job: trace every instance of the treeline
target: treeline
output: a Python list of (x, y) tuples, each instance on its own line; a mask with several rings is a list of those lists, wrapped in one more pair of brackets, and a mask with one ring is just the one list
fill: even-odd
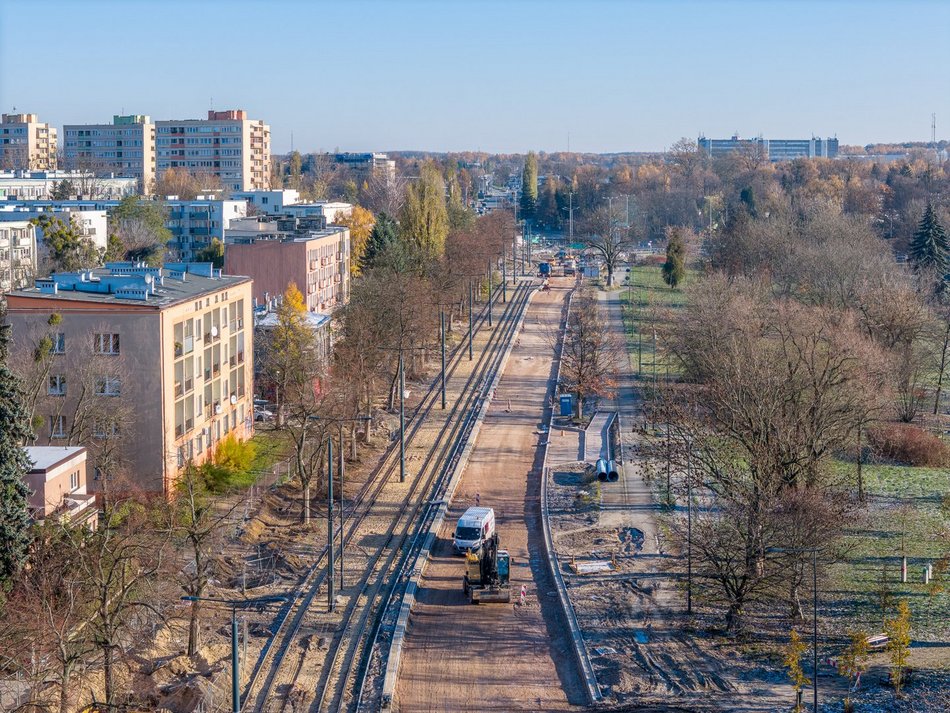
[[(872, 215), (848, 211), (836, 198), (782, 190), (760, 199), (741, 195), (723, 226), (708, 237), (687, 292), (688, 301), (661, 332), (660, 341), (680, 378), (651, 394), (653, 420), (666, 426), (653, 454), (676, 474), (669, 498), (693, 497), (692, 518), (672, 517), (671, 531), (678, 546), (693, 553), (694, 586), (705, 602), (721, 609), (728, 630), (735, 635), (750, 628), (749, 611), (790, 611), (802, 619), (800, 592), (816, 551), (819, 576), (838, 559), (841, 537), (866, 497), (861, 466), (867, 444), (911, 465), (950, 465), (945, 444), (933, 433), (947, 362), (950, 315), (947, 305), (948, 244), (936, 208), (924, 207), (910, 240), (911, 262), (898, 264)], [(844, 471), (835, 460), (851, 464)]]

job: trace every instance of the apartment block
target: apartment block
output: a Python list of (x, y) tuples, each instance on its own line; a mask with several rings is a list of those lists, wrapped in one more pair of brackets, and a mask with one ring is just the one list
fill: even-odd
[(155, 146), (155, 126), (148, 115), (114, 115), (112, 124), (64, 125), (63, 147), (64, 159), (67, 167), (94, 172), (98, 175), (109, 174), (138, 179), (139, 193), (150, 194), (155, 178), (156, 167)]
[(711, 139), (701, 136), (698, 140), (698, 147), (709, 156), (715, 158), (737, 153), (759, 152), (773, 162), (792, 160), (799, 158), (836, 158), (838, 153), (838, 138), (823, 139), (815, 137), (808, 139), (767, 139), (760, 137), (745, 139), (735, 135), (728, 139)]
[(366, 179), (373, 177), (382, 177), (388, 182), (394, 181), (396, 173), (395, 162), (384, 153), (373, 152), (371, 153), (338, 153), (333, 155), (334, 162), (349, 168), (361, 178)]
[(18, 219), (9, 221), (0, 221), (0, 293), (27, 286), (36, 274), (37, 260), (36, 227), (27, 220)]
[(350, 237), (348, 228), (336, 226), (327, 227), (323, 217), (299, 218), (291, 216), (265, 216), (235, 221), (226, 232), (224, 273), (247, 275), (253, 279), (254, 298), (259, 303), (265, 303), (284, 292), (293, 281), (303, 294), (309, 311), (327, 314), (348, 301), (350, 288)]
[(57, 130), (46, 123), (40, 123), (37, 114), (3, 114), (0, 118), (0, 170), (52, 170), (56, 168)]
[[(165, 224), (173, 236), (167, 247), (183, 261), (192, 261), (197, 252), (208, 245), (214, 237), (224, 242), (224, 232), (233, 221), (246, 216), (247, 206), (245, 200), (224, 200), (200, 196), (193, 201), (165, 200), (161, 201), (166, 210)], [(10, 200), (0, 203), (0, 220), (4, 220), (4, 210), (16, 211), (23, 210), (32, 217), (41, 213), (52, 211), (58, 215), (68, 212), (80, 215), (84, 226), (94, 213), (105, 211), (107, 215), (119, 204), (119, 200)], [(99, 222), (94, 222), (95, 240), (102, 247), (106, 246), (108, 223), (101, 225), (101, 233), (98, 227)]]
[[(171, 495), (179, 475), (190, 460), (198, 464), (210, 458), (219, 441), (230, 433), (243, 440), (253, 435), (253, 335), (251, 279), (238, 276), (224, 276), (209, 263), (173, 263), (159, 268), (133, 263), (113, 263), (89, 272), (56, 274), (7, 295), (7, 320), (13, 331), (11, 354), (14, 360), (29, 357), (39, 340), (48, 338), (54, 347), (48, 388), (36, 412), (45, 420), (39, 436), (52, 446), (78, 442), (89, 447), (95, 474), (92, 488), (101, 477), (123, 479), (142, 491)], [(95, 456), (111, 438), (118, 448), (123, 466), (107, 465)], [(61, 319), (51, 327), (48, 321), (52, 313)]]
[[(51, 216), (73, 226), (79, 236), (89, 240), (98, 248), (105, 252), (108, 243), (107, 210), (66, 207), (38, 206), (27, 206), (11, 202), (9, 205), (0, 201), (0, 227), (5, 223), (28, 221), (32, 222), (44, 216)], [(45, 275), (49, 273), (49, 251), (44, 239), (44, 230), (42, 225), (37, 224), (35, 230), (37, 275)]]
[(245, 110), (209, 111), (207, 119), (156, 121), (156, 167), (159, 178), (167, 169), (180, 168), (195, 174), (207, 173), (217, 177), (226, 190), (241, 191), (268, 190), (270, 181), (270, 127), (262, 121), (248, 119)]
[(0, 171), (0, 200), (51, 200), (53, 191), (65, 182), (70, 189), (69, 195), (89, 200), (117, 200), (123, 197), (137, 192), (139, 181), (134, 177), (101, 176), (89, 171)]
[(39, 524), (51, 516), (73, 525), (84, 524), (92, 529), (96, 527), (99, 513), (95, 505), (95, 496), (87, 491), (87, 448), (76, 446), (29, 446), (24, 448), (32, 467), (25, 476), (25, 481), (31, 492), (29, 506), (33, 520)]

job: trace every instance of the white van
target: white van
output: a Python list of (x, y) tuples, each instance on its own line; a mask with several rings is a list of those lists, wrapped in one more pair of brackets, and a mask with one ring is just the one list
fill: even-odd
[(461, 554), (469, 550), (475, 551), (479, 550), (483, 543), (495, 533), (495, 515), (492, 507), (469, 507), (459, 519), (453, 537), (453, 547), (455, 552)]

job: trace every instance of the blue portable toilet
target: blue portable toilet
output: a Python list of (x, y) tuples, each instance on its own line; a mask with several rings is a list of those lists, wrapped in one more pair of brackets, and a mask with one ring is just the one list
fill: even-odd
[(573, 394), (562, 394), (559, 401), (560, 405), (560, 416), (565, 417), (569, 417), (573, 415)]

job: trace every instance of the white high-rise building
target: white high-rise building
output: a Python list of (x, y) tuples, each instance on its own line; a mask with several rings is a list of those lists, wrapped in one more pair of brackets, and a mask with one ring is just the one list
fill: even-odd
[(141, 115), (116, 116), (111, 124), (66, 125), (64, 129), (64, 160), (68, 168), (84, 171), (91, 171), (99, 175), (111, 174), (117, 176), (134, 177), (139, 180), (140, 193), (150, 193), (155, 177), (156, 166), (155, 147), (155, 126), (149, 116)]
[(40, 123), (36, 114), (3, 114), (0, 118), (0, 170), (54, 170), (56, 165), (57, 131), (47, 123)]

